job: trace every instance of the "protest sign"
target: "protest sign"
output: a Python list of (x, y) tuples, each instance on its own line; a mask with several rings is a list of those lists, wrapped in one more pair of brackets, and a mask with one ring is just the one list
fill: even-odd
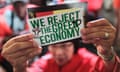
[(77, 39), (75, 38), (80, 38), (81, 34), (80, 33), (80, 29), (84, 27), (84, 7), (82, 7), (82, 5), (74, 7), (64, 7), (64, 5), (59, 5), (57, 9), (57, 6), (53, 6), (45, 7), (34, 8), (28, 9), (29, 18), (28, 20), (30, 28), (30, 31), (35, 35), (34, 39), (42, 46), (44, 46), (56, 43), (63, 42), (68, 40)]

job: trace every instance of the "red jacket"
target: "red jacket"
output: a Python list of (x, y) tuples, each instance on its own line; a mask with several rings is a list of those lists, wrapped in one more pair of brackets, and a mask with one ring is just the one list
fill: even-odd
[(103, 0), (78, 0), (81, 2), (88, 2), (88, 10), (91, 11), (98, 11), (102, 8)]
[(113, 5), (114, 9), (120, 9), (120, 0), (113, 0)]
[[(78, 53), (74, 55), (70, 62), (62, 67), (63, 68), (59, 68), (59, 67), (54, 60), (51, 55), (47, 55), (44, 57), (40, 59), (34, 63), (33, 63), (31, 67), (27, 69), (28, 71), (29, 72), (114, 72), (112, 71), (107, 70), (103, 61), (101, 58), (91, 53), (84, 48), (80, 48), (82, 49), (79, 49)], [(109, 68), (112, 69), (114, 68)]]
[(8, 35), (12, 33), (11, 29), (10, 28), (7, 24), (4, 17), (0, 15), (0, 20), (1, 18), (0, 23), (0, 37), (5, 37), (3, 36)]
[(13, 9), (12, 5), (9, 5), (5, 7), (0, 9), (0, 15), (3, 15), (5, 11), (9, 10), (13, 10)]

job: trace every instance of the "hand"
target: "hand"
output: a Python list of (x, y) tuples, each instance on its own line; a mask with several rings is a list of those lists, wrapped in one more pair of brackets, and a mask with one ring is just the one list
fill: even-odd
[(15, 70), (21, 71), (22, 68), (22, 71), (24, 67), (26, 70), (27, 60), (35, 56), (36, 55), (38, 55), (41, 51), (41, 50), (37, 44), (33, 39), (33, 35), (31, 34), (26, 34), (24, 35), (18, 36), (11, 39), (3, 46), (2, 55), (4, 58), (5, 58), (11, 63)]
[(113, 43), (115, 38), (116, 30), (112, 25), (112, 24), (107, 21), (106, 19), (102, 18), (103, 19), (99, 19), (94, 21), (88, 22), (87, 26), (88, 27), (81, 30), (83, 42), (86, 43), (93, 43), (96, 47), (98, 52), (102, 54), (109, 54), (111, 51), (111, 47)]

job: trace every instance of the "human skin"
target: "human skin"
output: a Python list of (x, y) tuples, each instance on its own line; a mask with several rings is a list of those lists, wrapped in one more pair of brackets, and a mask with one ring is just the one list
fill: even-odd
[[(41, 48), (40, 49), (38, 45), (33, 39), (34, 36), (31, 34), (27, 34), (23, 35), (20, 36), (16, 37), (15, 37), (9, 40), (3, 47), (2, 55), (11, 63), (14, 69), (14, 72), (21, 72), (21, 68), (23, 71), (24, 72), (26, 72), (27, 60), (28, 60), (39, 54), (40, 54), (42, 49)], [(82, 37), (83, 42), (86, 43), (92, 43), (96, 45), (97, 50), (100, 54), (108, 56), (112, 54), (112, 52), (111, 47), (113, 43), (115, 38), (116, 30), (106, 19), (100, 19), (98, 20), (92, 21), (87, 23), (87, 28), (83, 28), (81, 31)], [(74, 49), (74, 45), (70, 42), (66, 43), (61, 43), (60, 45), (60, 43), (52, 45), (47, 46), (49, 47), (49, 51), (52, 53), (55, 60), (58, 64), (59, 65), (61, 66), (68, 62), (72, 57)], [(111, 67), (109, 66), (114, 66), (113, 64), (114, 62), (105, 61), (106, 64), (109, 69)], [(109, 33), (109, 37), (106, 40), (105, 35), (106, 32)], [(65, 54), (62, 48), (65, 48), (65, 46), (68, 53)], [(54, 48), (58, 48), (56, 50), (52, 49)], [(66, 61), (65, 58), (65, 57), (67, 57)], [(67, 48), (70, 47), (70, 49)]]

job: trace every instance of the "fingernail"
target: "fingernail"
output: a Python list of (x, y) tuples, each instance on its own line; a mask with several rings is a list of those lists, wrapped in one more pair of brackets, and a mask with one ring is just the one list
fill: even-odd
[(30, 39), (34, 37), (34, 35), (32, 34), (28, 34), (28, 36)]
[(82, 40), (83, 43), (86, 41)]
[(86, 38), (85, 36), (81, 36), (81, 37), (84, 41)]
[(90, 22), (85, 26), (90, 27), (91, 27), (91, 22)]
[(84, 40), (82, 40), (83, 43), (88, 43)]
[(98, 41), (101, 39), (99, 38), (94, 38)]
[(37, 42), (33, 40), (33, 45), (35, 48), (39, 48), (39, 46)]
[(81, 29), (81, 34), (85, 35), (84, 34), (86, 33), (85, 29)]

